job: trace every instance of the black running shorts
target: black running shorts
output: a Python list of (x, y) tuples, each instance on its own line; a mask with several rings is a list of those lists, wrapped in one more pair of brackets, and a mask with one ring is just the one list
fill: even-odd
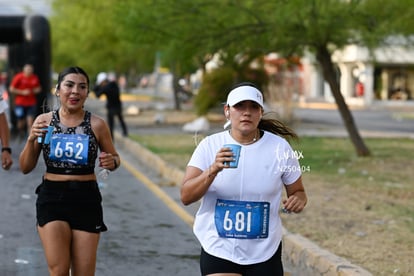
[(201, 275), (208, 275), (218, 273), (235, 273), (240, 274), (244, 276), (283, 276), (284, 272), (281, 258), (282, 246), (281, 242), (275, 254), (268, 260), (264, 262), (248, 265), (242, 265), (223, 259), (213, 256), (204, 251), (204, 249), (201, 249), (200, 263)]
[(103, 221), (102, 199), (101, 194), (96, 181), (54, 181), (44, 180), (42, 184), (37, 187), (36, 192), (38, 196), (36, 203), (36, 210), (37, 224), (41, 227), (49, 222), (59, 220), (67, 222), (72, 229), (95, 233), (99, 233), (108, 230)]

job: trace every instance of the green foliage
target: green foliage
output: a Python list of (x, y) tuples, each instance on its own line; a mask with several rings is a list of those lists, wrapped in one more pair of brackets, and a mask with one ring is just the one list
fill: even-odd
[(227, 67), (222, 67), (204, 75), (203, 82), (195, 99), (194, 103), (196, 107), (196, 111), (198, 115), (205, 115), (211, 108), (216, 106), (219, 102), (225, 102), (227, 95), (231, 88), (234, 83), (235, 77), (235, 72), (233, 68)]
[(53, 14), (50, 18), (51, 28), (53, 64), (54, 70), (59, 71), (68, 66), (75, 65), (81, 66), (89, 73), (91, 78), (101, 71), (127, 72), (132, 68), (136, 69), (145, 68), (152, 68), (144, 63), (151, 57), (151, 66), (154, 59), (153, 49), (148, 45), (140, 47), (140, 51), (137, 51), (137, 45), (131, 43), (121, 37), (121, 31), (125, 26), (118, 24), (119, 20), (114, 8), (118, 5), (118, 1), (114, 0), (94, 0), (82, 1), (78, 0), (74, 1), (70, 0), (53, 0), (52, 4), (53, 10)]
[(247, 52), (255, 52), (257, 56), (274, 51), (287, 56), (300, 55), (305, 49), (314, 52), (321, 47), (328, 48), (332, 51), (350, 43), (373, 46), (378, 45), (389, 35), (412, 35), (414, 0), (352, 0), (348, 1), (336, 0), (225, 0), (221, 1), (199, 0), (139, 0), (90, 0), (86, 1), (74, 0), (53, 0), (53, 14), (51, 21), (54, 69), (59, 70), (67, 65), (78, 64), (92, 73), (104, 70), (129, 71), (152, 71), (155, 53), (163, 52), (162, 66), (168, 66), (179, 63), (182, 72), (189, 72), (207, 61), (206, 56), (222, 51), (230, 57)]
[[(376, 155), (368, 158), (358, 158), (352, 150), (352, 145), (348, 139), (344, 138), (320, 137), (300, 137), (300, 141), (292, 143), (292, 148), (301, 153), (299, 161), (304, 168), (303, 175), (310, 174), (314, 177), (320, 178), (335, 185), (348, 185), (357, 189), (363, 189), (386, 193), (391, 197), (414, 196), (414, 189), (408, 180), (412, 178), (412, 170), (406, 169), (406, 164), (411, 164), (414, 145), (410, 139), (368, 139), (369, 146), (373, 148)], [(175, 158), (171, 160), (172, 164), (181, 169), (185, 169), (190, 156), (203, 137), (196, 137), (191, 132), (190, 134), (152, 135), (137, 135), (132, 138), (162, 157), (173, 153)], [(390, 192), (387, 183), (402, 183), (400, 190)]]
[[(233, 85), (242, 82), (250, 82), (254, 84), (258, 87), (264, 87), (268, 80), (268, 77), (263, 66), (263, 57), (260, 52), (249, 52), (243, 55), (241, 53), (235, 61), (233, 57), (228, 58), (228, 55), (222, 55), (220, 67), (204, 75), (202, 85), (198, 93), (194, 102), (197, 115), (204, 115), (212, 108), (216, 107), (218, 103), (222, 103), (226, 101), (227, 95)], [(249, 65), (254, 61), (259, 65), (257, 67), (253, 68)]]

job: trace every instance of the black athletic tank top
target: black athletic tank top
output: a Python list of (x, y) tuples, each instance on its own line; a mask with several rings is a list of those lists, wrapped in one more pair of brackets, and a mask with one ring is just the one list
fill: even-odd
[(47, 168), (47, 172), (57, 174), (65, 174), (84, 175), (94, 173), (95, 165), (99, 147), (91, 126), (91, 113), (87, 110), (81, 124), (75, 127), (67, 127), (61, 124), (59, 116), (58, 110), (54, 110), (52, 115), (52, 119), (50, 125), (55, 126), (48, 144), (43, 143), (42, 147), (44, 160)]

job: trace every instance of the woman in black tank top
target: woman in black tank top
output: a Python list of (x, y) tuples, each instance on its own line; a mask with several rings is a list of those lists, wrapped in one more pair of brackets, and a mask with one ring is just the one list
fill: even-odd
[(95, 271), (98, 244), (100, 233), (107, 230), (103, 220), (101, 197), (97, 184), (95, 172), (95, 164), (99, 153), (99, 167), (113, 171), (120, 165), (120, 158), (113, 144), (109, 128), (103, 119), (87, 111), (83, 107), (89, 93), (89, 78), (83, 69), (76, 67), (69, 67), (62, 71), (59, 76), (55, 91), (60, 103), (60, 109), (39, 115), (34, 122), (23, 150), (19, 158), (20, 168), (25, 175), (35, 169), (41, 151), (47, 168), (41, 183), (36, 190), (38, 197), (36, 203), (36, 212), (39, 235), (43, 245), (50, 275), (69, 275), (70, 270), (77, 275), (94, 275)]

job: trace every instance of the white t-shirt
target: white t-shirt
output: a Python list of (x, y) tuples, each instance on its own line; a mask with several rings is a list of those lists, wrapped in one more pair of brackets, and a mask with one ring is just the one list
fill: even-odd
[[(263, 137), (255, 143), (248, 145), (242, 145), (239, 161), (237, 168), (226, 168), (218, 173), (202, 200), (200, 207), (196, 215), (193, 229), (195, 234), (204, 250), (211, 255), (232, 261), (239, 264), (252, 264), (266, 261), (275, 254), (282, 238), (282, 227), (279, 215), (282, 193), (284, 186), (294, 183), (301, 175), (298, 159), (293, 150), (286, 140), (265, 130)], [(224, 144), (239, 144), (231, 136), (227, 130), (210, 136), (202, 140), (195, 150), (187, 166), (196, 167), (203, 171), (213, 164), (217, 153)], [(267, 212), (268, 216), (259, 222), (268, 227), (267, 237), (245, 238), (247, 221), (251, 221), (249, 208), (258, 202), (268, 208)], [(250, 207), (241, 210), (235, 209), (229, 213), (226, 212), (226, 206), (232, 205), (235, 201)], [(219, 228), (233, 231), (233, 236), (219, 236)], [(219, 200), (232, 200), (230, 204), (223, 203)], [(223, 226), (216, 226), (218, 222), (224, 222)], [(239, 236), (237, 230), (243, 231)], [(235, 215), (231, 218), (229, 214)]]

